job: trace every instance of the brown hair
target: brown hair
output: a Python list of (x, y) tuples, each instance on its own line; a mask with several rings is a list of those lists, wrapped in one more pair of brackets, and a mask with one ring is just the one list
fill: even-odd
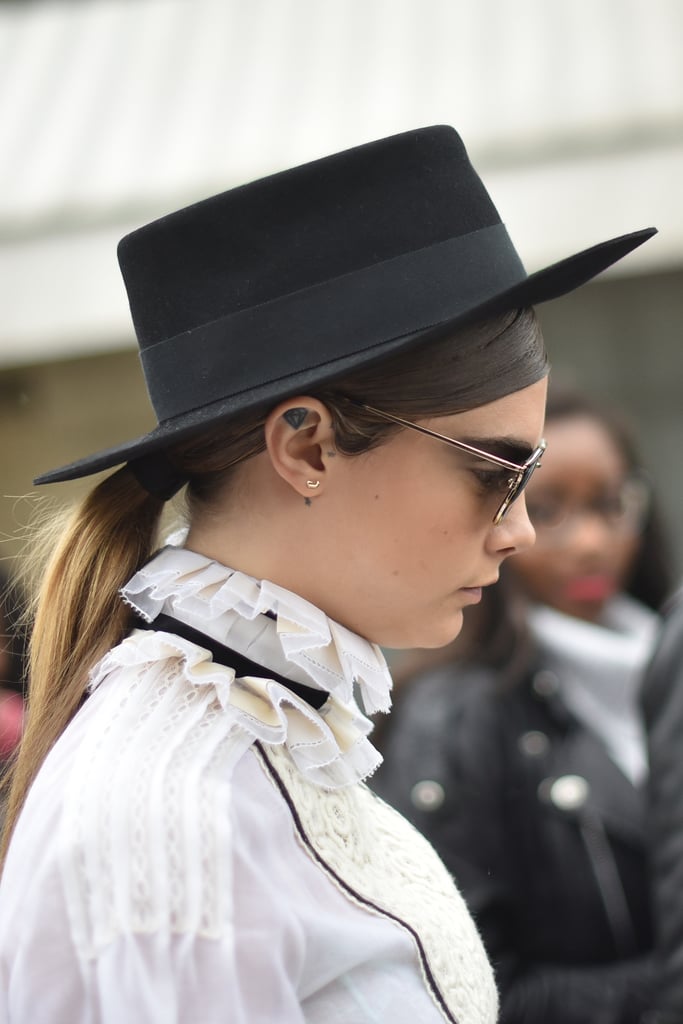
[[(78, 709), (86, 693), (89, 672), (100, 657), (124, 638), (131, 626), (131, 612), (119, 598), (119, 589), (150, 557), (157, 545), (163, 502), (145, 491), (128, 467), (123, 467), (98, 484), (72, 514), (49, 558), (36, 598), (30, 653), (29, 711), (26, 730), (12, 774), (3, 839), (4, 851), (29, 788), (47, 754)], [(452, 414), (479, 406), (530, 385), (547, 374), (547, 363), (540, 330), (533, 310), (520, 311), (474, 325), (351, 373), (329, 385), (310, 389), (310, 394), (324, 402), (332, 414), (338, 450), (352, 456), (382, 443), (399, 428), (357, 407), (361, 399), (382, 409), (415, 418)], [(232, 469), (265, 448), (264, 424), (270, 409), (264, 408), (205, 430), (167, 450), (168, 459), (189, 479), (186, 494), (190, 518), (217, 499), (228, 484)]]

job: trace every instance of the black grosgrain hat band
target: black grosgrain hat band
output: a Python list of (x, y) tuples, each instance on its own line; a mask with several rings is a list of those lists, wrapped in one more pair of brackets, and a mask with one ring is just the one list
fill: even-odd
[(496, 209), (454, 128), (439, 125), (406, 132), (292, 168), (213, 196), (137, 229), (121, 240), (118, 253), (157, 426), (147, 434), (43, 474), (35, 483), (73, 479), (126, 463), (150, 492), (162, 496), (178, 487), (178, 471), (160, 454), (208, 427), (254, 410), (262, 413), (280, 400), (315, 388), (475, 320), (537, 304), (572, 291), (610, 266), (655, 233), (650, 228), (604, 241), (528, 276)]
[[(226, 390), (234, 394), (313, 368), (321, 359), (320, 324), (324, 322), (327, 346), (333, 348), (338, 358), (352, 355), (379, 344), (432, 327), (461, 314), (466, 308), (476, 309), (490, 297), (492, 287), (501, 293), (525, 280), (525, 270), (502, 223), (478, 230), (475, 247), (470, 236), (458, 237), (362, 269), (226, 317), (143, 350), (141, 357), (154, 409), (160, 422), (226, 397)], [(163, 382), (181, 380), (183, 388), (163, 386)], [(270, 356), (265, 367), (261, 351), (265, 348)], [(457, 276), (457, 293), (452, 287)]]

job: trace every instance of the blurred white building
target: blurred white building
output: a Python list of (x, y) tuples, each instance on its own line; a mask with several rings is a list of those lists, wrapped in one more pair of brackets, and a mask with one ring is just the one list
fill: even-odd
[(0, 5), (0, 364), (6, 365), (132, 342), (125, 300), (115, 261), (115, 242), (128, 229), (180, 205), (263, 174), (395, 131), (443, 121), (455, 125), (461, 132), (530, 270), (603, 237), (655, 223), (662, 233), (619, 270), (630, 273), (681, 264), (683, 243), (683, 4), (678, 0), (325, 0), (24, 0)]
[(265, 173), (401, 130), (445, 121), (459, 129), (530, 271), (603, 238), (655, 224), (661, 233), (593, 285), (547, 309), (552, 359), (628, 407), (643, 430), (648, 459), (660, 470), (670, 509), (683, 503), (680, 468), (683, 289), (683, 2), (677, 0), (17, 0), (0, 0), (0, 428), (17, 439), (1, 458), (6, 492), (23, 493), (33, 473), (152, 425), (134, 359), (135, 344), (114, 249), (126, 231), (170, 210)]

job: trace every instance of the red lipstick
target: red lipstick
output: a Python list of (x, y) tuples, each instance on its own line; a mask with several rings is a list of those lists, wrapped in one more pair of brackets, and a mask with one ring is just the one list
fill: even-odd
[(603, 574), (591, 574), (574, 578), (566, 584), (565, 591), (566, 597), (573, 601), (603, 601), (613, 596), (616, 590), (615, 583), (610, 576)]

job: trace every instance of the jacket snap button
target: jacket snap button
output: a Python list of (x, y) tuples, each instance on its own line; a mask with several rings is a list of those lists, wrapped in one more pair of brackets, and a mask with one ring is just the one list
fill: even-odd
[(586, 779), (578, 775), (565, 775), (557, 778), (549, 785), (548, 794), (550, 800), (559, 810), (570, 811), (577, 810), (587, 802), (590, 791), (590, 786)]
[(532, 757), (537, 757), (541, 756), (547, 752), (549, 745), (548, 737), (542, 731), (532, 730), (521, 735), (518, 740), (518, 747), (523, 754)]
[(531, 683), (534, 693), (539, 697), (547, 699), (555, 695), (559, 688), (559, 679), (553, 672), (546, 670), (541, 670), (534, 675)]
[(425, 811), (433, 811), (438, 809), (443, 804), (445, 797), (445, 792), (443, 786), (439, 783), (433, 780), (422, 780), (414, 785), (411, 790), (411, 801), (417, 809)]

